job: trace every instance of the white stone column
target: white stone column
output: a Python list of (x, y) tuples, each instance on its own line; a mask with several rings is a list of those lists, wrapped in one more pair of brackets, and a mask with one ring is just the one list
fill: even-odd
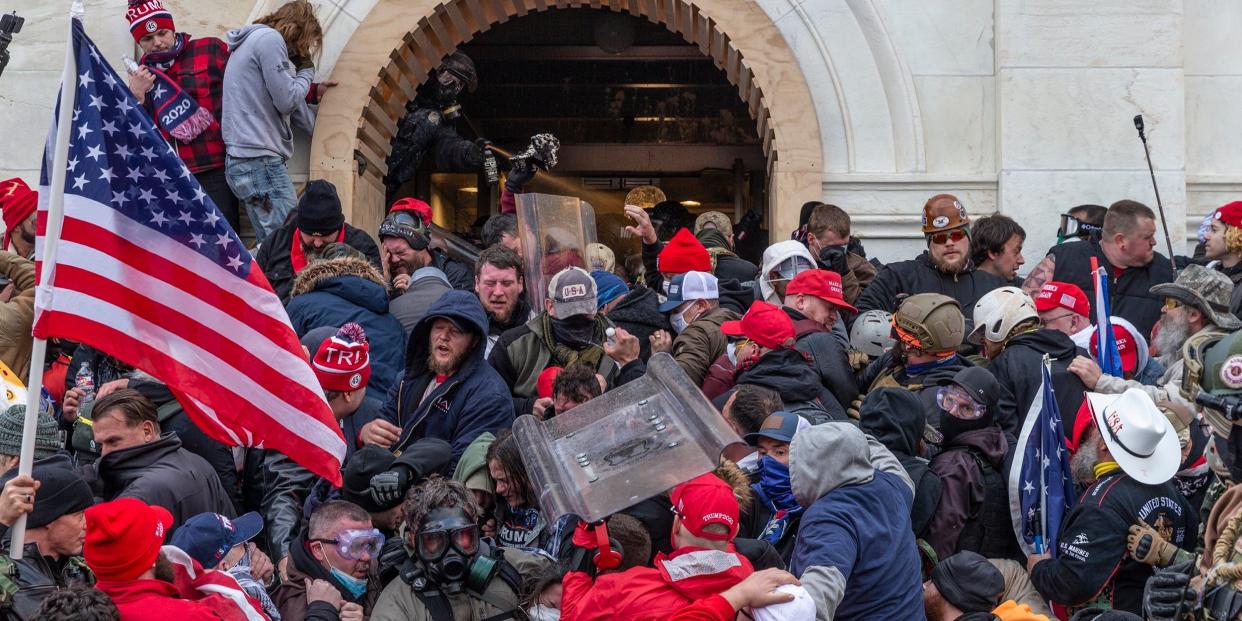
[[(1183, 0), (997, 0), (995, 4), (996, 40), (999, 210), (1017, 219), (1028, 232), (1026, 257), (1031, 266), (1054, 241), (1059, 215), (1080, 202), (1106, 205), (1125, 197), (1157, 208), (1143, 152), (1131, 117), (1143, 114), (1171, 237), (1184, 240), (1186, 204), (1186, 82), (1183, 59)], [(1157, 250), (1166, 253), (1164, 238), (1160, 235)]]

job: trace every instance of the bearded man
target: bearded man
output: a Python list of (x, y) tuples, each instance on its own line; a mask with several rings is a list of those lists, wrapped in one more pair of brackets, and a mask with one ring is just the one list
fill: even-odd
[(1221, 272), (1193, 264), (1183, 269), (1174, 282), (1155, 285), (1150, 288), (1151, 295), (1164, 299), (1152, 342), (1158, 359), (1167, 369), (1155, 385), (1144, 385), (1137, 381), (1102, 374), (1100, 367), (1090, 358), (1079, 356), (1070, 364), (1069, 371), (1078, 375), (1088, 390), (1106, 394), (1118, 394), (1130, 389), (1141, 389), (1156, 403), (1167, 401), (1181, 405), (1186, 412), (1196, 412), (1198, 407), (1184, 398), (1181, 388), (1184, 371), (1183, 343), (1204, 338), (1217, 338), (1242, 326), (1242, 322), (1229, 311), (1234, 285), (1228, 276)]
[(915, 259), (887, 264), (859, 297), (855, 304), (860, 312), (878, 309), (891, 313), (896, 310), (899, 296), (923, 293), (936, 293), (946, 295), (957, 300), (961, 308), (970, 309), (986, 293), (1008, 283), (995, 275), (977, 269), (971, 258), (970, 219), (962, 203), (952, 195), (942, 194), (931, 197), (923, 207), (922, 228), (928, 250)]
[(504, 380), (484, 359), (488, 324), (487, 316), (477, 297), (465, 291), (449, 291), (430, 307), (426, 315), (415, 327), (408, 342), (405, 373), (397, 385), (391, 390), (378, 418), (363, 427), (359, 435), (363, 443), (380, 445), (396, 452), (404, 450), (417, 440), (424, 438), (437, 438), (452, 444), (452, 468), (470, 443), (486, 431), (495, 434), (511, 426), (514, 418), (513, 403)]
[(523, 262), (516, 252), (502, 245), (493, 245), (481, 252), (476, 262), (474, 289), (488, 316), (489, 327), (485, 357), (489, 355), (493, 346), (503, 332), (522, 325), (532, 317), (531, 309), (525, 298)]

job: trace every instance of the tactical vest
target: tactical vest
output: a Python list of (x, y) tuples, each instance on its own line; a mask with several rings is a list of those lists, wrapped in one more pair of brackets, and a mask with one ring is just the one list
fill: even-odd
[(984, 499), (977, 514), (969, 517), (963, 526), (958, 545), (959, 551), (974, 551), (987, 558), (1006, 558), (1021, 562), (1024, 557), (1016, 541), (1013, 529), (1013, 523), (1008, 501), (1008, 485), (1006, 480), (978, 450), (972, 447), (954, 447), (946, 450), (963, 450), (969, 453), (980, 469), (984, 492)]

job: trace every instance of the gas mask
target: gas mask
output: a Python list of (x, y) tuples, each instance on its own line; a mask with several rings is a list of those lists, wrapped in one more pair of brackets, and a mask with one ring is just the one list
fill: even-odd
[(461, 508), (436, 508), (425, 517), (415, 537), (415, 554), (427, 573), (444, 592), (452, 594), (461, 592), (464, 587), (470, 587), (480, 592), (484, 588), (498, 567), (494, 560), (480, 555), (481, 546), (478, 525)]
[(465, 86), (464, 82), (453, 73), (447, 70), (438, 70), (436, 76), (435, 100), (442, 109), (441, 111), (446, 120), (455, 120), (461, 116), (461, 107), (456, 101)]

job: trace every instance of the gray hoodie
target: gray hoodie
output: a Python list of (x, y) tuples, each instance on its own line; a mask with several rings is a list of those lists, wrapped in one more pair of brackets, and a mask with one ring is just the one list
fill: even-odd
[(287, 161), (293, 153), (293, 137), (290, 120), (309, 133), (313, 128), (316, 117), (305, 100), (314, 76), (313, 68), (295, 71), (282, 36), (272, 28), (258, 23), (227, 32), (226, 40), (231, 52), (224, 76), (222, 132), (227, 154), (235, 158), (275, 156)]

